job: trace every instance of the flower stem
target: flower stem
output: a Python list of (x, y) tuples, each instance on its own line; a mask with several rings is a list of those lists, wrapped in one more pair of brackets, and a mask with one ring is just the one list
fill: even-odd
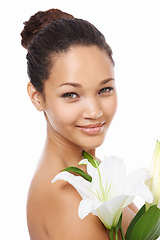
[(123, 231), (122, 226), (120, 226), (120, 231), (122, 239), (122, 240), (126, 240), (125, 239)]
[(118, 240), (118, 232), (116, 232), (115, 235), (115, 239)]
[(112, 228), (110, 231), (109, 229), (110, 240), (114, 240), (114, 232)]

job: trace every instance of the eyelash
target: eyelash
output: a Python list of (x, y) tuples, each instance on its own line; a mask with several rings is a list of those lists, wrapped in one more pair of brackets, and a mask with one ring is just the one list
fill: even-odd
[(69, 92), (64, 94), (63, 93), (62, 98), (70, 99), (74, 99), (75, 97), (70, 96), (72, 95), (76, 95), (76, 97), (79, 96), (75, 93), (73, 92)]
[[(77, 96), (79, 95), (74, 92), (69, 92), (64, 94), (63, 93), (62, 98), (69, 99), (74, 99), (80, 96)], [(99, 94), (103, 93), (101, 94), (105, 93), (104, 94), (106, 93), (107, 94), (111, 92), (112, 94), (113, 88), (114, 87), (106, 87), (102, 89), (97, 93)], [(75, 95), (75, 97), (72, 96)], [(105, 90), (107, 91), (104, 91)]]
[[(106, 87), (102, 89), (98, 92), (101, 93), (101, 92), (104, 93), (110, 93), (111, 92), (112, 94), (113, 88), (114, 87)], [(103, 91), (105, 90), (108, 90), (104, 92)]]

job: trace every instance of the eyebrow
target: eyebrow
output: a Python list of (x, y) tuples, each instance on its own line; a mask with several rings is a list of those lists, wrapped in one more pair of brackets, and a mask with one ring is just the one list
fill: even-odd
[(75, 87), (82, 87), (80, 84), (72, 82), (68, 82), (61, 84), (59, 87), (67, 85)]
[(114, 80), (114, 78), (107, 78), (109, 79), (102, 80), (99, 85), (102, 85), (108, 83), (110, 81)]
[[(75, 87), (77, 87), (81, 88), (83, 86), (81, 84), (73, 82), (66, 82), (62, 84), (59, 86), (59, 87), (67, 85)], [(109, 79), (102, 80), (99, 85), (103, 85), (109, 82), (110, 81), (114, 80), (114, 78), (107, 78)]]

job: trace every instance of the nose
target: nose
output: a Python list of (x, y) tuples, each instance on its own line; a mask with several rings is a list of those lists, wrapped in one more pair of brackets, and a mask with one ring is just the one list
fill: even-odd
[(96, 99), (92, 100), (94, 99), (89, 99), (88, 101), (84, 103), (85, 107), (84, 106), (82, 117), (86, 119), (95, 119), (95, 120), (99, 118), (103, 115), (103, 112), (100, 106), (100, 105)]

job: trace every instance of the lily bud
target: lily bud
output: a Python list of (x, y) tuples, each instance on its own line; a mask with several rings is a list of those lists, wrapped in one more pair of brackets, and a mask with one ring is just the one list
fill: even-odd
[(146, 184), (149, 188), (152, 193), (153, 197), (153, 202), (151, 204), (147, 203), (146, 204), (146, 210), (147, 210), (153, 205), (157, 205), (160, 209), (160, 143), (158, 140), (157, 142), (153, 156), (151, 164), (151, 169), (150, 167), (151, 174), (151, 178), (145, 181)]

